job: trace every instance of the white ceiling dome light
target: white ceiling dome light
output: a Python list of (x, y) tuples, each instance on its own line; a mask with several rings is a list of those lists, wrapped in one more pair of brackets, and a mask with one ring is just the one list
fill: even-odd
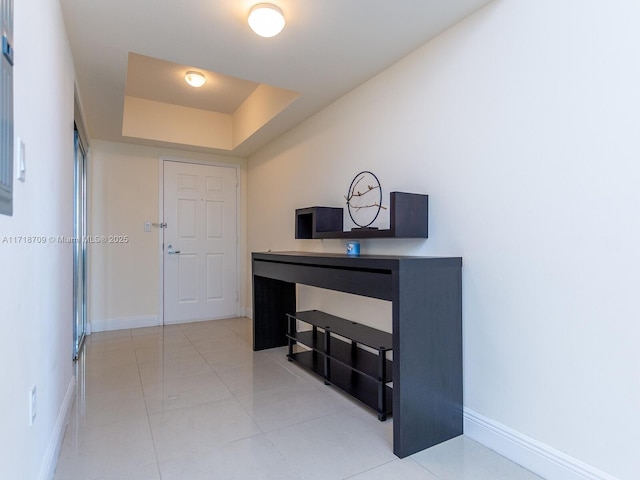
[(248, 24), (255, 33), (263, 37), (273, 37), (281, 32), (285, 25), (285, 19), (282, 11), (275, 5), (267, 3), (260, 3), (251, 8), (248, 19)]
[(196, 88), (200, 87), (205, 84), (206, 80), (205, 76), (201, 73), (196, 71), (188, 71), (185, 75), (185, 81), (191, 86)]

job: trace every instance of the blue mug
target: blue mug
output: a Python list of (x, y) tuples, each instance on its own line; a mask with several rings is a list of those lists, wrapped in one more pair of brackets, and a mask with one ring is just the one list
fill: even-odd
[(358, 241), (348, 241), (346, 249), (347, 255), (358, 256), (360, 255), (360, 242)]

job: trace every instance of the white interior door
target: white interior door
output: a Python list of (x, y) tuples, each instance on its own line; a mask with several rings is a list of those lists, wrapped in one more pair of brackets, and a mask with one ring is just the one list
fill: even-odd
[(237, 169), (230, 167), (163, 161), (164, 189), (163, 193), (164, 213), (163, 265), (164, 319), (165, 324), (233, 317), (237, 315), (237, 196)]

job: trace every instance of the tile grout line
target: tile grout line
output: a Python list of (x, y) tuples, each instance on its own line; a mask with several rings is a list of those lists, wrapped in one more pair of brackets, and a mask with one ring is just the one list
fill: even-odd
[[(146, 398), (144, 390), (144, 385), (142, 381), (138, 359), (138, 355), (136, 347), (135, 342), (133, 342), (134, 352), (136, 359), (136, 367), (138, 371), (138, 374), (143, 397), (143, 401), (145, 405), (146, 417), (152, 444), (153, 446), (156, 466), (160, 480), (162, 480), (162, 474), (159, 461), (157, 448), (152, 426), (150, 420), (150, 416)], [(164, 338), (164, 325), (162, 325), (162, 335)]]

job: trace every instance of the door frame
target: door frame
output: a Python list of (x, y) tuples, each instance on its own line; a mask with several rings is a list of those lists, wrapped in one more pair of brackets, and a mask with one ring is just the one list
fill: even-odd
[[(236, 316), (242, 316), (241, 300), (241, 277), (243, 276), (241, 270), (241, 257), (240, 250), (242, 243), (240, 235), (242, 231), (241, 218), (241, 166), (238, 164), (192, 159), (160, 155), (159, 158), (159, 185), (158, 224), (164, 223), (164, 162), (168, 161), (182, 163), (204, 165), (231, 168), (236, 169), (236, 179), (237, 183), (236, 190), (236, 258), (235, 264), (236, 268)], [(159, 246), (158, 250), (159, 266), (159, 279), (158, 283), (159, 305), (158, 326), (164, 325), (164, 269), (163, 228), (155, 227), (158, 231), (158, 238)]]
[[(73, 334), (72, 359), (77, 362), (83, 350), (86, 338), (91, 332), (91, 323), (89, 317), (89, 297), (90, 251), (84, 239), (89, 232), (89, 219), (90, 213), (89, 209), (90, 173), (90, 165), (91, 147), (87, 131), (85, 118), (77, 85), (74, 82), (74, 160), (73, 166), (74, 170), (73, 193), (74, 200), (73, 227), (76, 241), (73, 247), (73, 266), (74, 284), (72, 297), (73, 305)], [(82, 303), (80, 312), (76, 312), (77, 304), (77, 269), (78, 254), (80, 254), (83, 271), (82, 286)], [(81, 148), (84, 156), (82, 170), (81, 186), (76, 177), (78, 158), (78, 148)], [(77, 342), (77, 320), (76, 313), (81, 314), (84, 327), (81, 340)], [(77, 187), (83, 190), (81, 202), (82, 214), (81, 218), (78, 217), (77, 206), (78, 196)]]
[(74, 198), (73, 215), (73, 229), (75, 241), (73, 245), (73, 352), (72, 357), (74, 361), (78, 360), (88, 333), (88, 310), (87, 306), (88, 292), (88, 246), (85, 240), (87, 236), (88, 226), (88, 151), (80, 129), (74, 122), (74, 177), (73, 194)]

